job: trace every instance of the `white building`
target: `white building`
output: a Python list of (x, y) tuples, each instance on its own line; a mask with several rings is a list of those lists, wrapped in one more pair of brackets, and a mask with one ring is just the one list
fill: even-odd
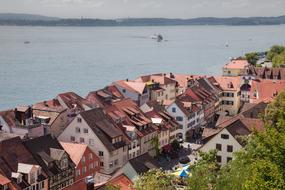
[(167, 110), (169, 114), (176, 118), (176, 120), (179, 124), (178, 134), (177, 134), (179, 138), (186, 139), (186, 137), (191, 137), (196, 130), (200, 127), (203, 122), (204, 124), (204, 112), (202, 106), (203, 105), (197, 105), (190, 102), (183, 102), (177, 99), (167, 107)]
[(91, 149), (94, 152), (100, 157), (101, 161), (100, 165), (103, 169), (103, 173), (109, 174), (113, 172), (117, 169), (121, 167), (127, 162), (128, 158), (128, 147), (123, 139), (123, 133), (113, 124), (109, 121), (101, 108), (96, 108), (91, 110), (82, 112), (74, 118), (74, 120), (69, 124), (58, 138), (60, 141), (67, 142), (80, 143), (87, 144)]

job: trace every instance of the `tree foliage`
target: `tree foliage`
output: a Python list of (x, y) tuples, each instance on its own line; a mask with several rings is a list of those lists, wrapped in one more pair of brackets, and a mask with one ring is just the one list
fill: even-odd
[(253, 52), (245, 54), (245, 56), (248, 62), (253, 65), (257, 65), (256, 64), (259, 58), (259, 56), (257, 52)]
[(199, 154), (201, 158), (193, 168), (191, 168), (192, 175), (193, 176), (189, 178), (187, 190), (203, 190), (212, 189), (215, 185), (217, 177), (217, 173), (219, 169), (219, 165), (216, 161), (216, 152), (214, 151), (209, 152), (211, 153), (204, 153), (200, 152)]
[(104, 186), (104, 190), (120, 190), (121, 189), (120, 186), (117, 186), (109, 184), (105, 187)]
[(274, 45), (276, 46), (272, 46), (270, 50), (267, 53), (267, 60), (272, 61), (273, 65), (273, 67), (279, 67), (281, 65), (285, 64), (285, 46)]
[(160, 190), (158, 189), (165, 190), (175, 190), (174, 186), (176, 180), (174, 176), (159, 169), (154, 169), (150, 170), (146, 173), (138, 178), (138, 180), (136, 181), (134, 186), (136, 190)]
[[(200, 153), (201, 158), (192, 169), (192, 177), (189, 178), (187, 185), (187, 190), (283, 190), (285, 186), (285, 92), (281, 92), (277, 97), (267, 108), (263, 117), (265, 125), (265, 130), (261, 132), (253, 132), (253, 134), (247, 138), (246, 146), (240, 151), (234, 153), (234, 159), (225, 166), (220, 168), (216, 162), (215, 152), (211, 152), (207, 154)], [(152, 171), (141, 177), (136, 185), (137, 190), (148, 189), (150, 190), (163, 189), (167, 190), (171, 188), (173, 176), (159, 170), (152, 170)]]

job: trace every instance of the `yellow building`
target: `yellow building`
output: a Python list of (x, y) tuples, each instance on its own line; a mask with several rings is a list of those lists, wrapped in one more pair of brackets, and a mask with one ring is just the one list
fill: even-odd
[(243, 72), (244, 74), (245, 69), (247, 68), (249, 64), (247, 60), (239, 59), (233, 59), (223, 67), (223, 76), (240, 76)]
[(240, 77), (227, 77), (223, 76), (221, 77), (215, 77), (216, 80), (220, 87), (221, 87), (222, 91), (220, 94), (219, 100), (220, 104), (220, 111), (226, 114), (227, 115), (232, 115), (230, 116), (237, 114), (240, 107), (240, 96), (241, 98), (240, 89), (240, 81), (241, 81)]

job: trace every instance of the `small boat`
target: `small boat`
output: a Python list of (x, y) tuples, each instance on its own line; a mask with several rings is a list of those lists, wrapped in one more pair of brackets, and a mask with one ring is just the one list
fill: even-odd
[(163, 36), (160, 34), (153, 34), (155, 35), (151, 36), (151, 39), (155, 39), (158, 41), (156, 42), (161, 42), (163, 40)]
[(32, 42), (29, 41), (25, 41), (24, 44), (30, 44)]

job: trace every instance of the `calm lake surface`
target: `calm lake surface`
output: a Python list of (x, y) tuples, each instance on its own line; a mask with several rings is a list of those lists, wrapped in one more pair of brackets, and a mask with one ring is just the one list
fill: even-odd
[[(275, 44), (285, 44), (285, 25), (278, 26), (184, 26), (162, 27), (9, 27), (0, 26), (0, 110), (23, 104), (28, 105), (36, 102), (54, 98), (60, 92), (73, 91), (84, 97), (89, 92), (103, 87), (116, 80), (128, 78), (132, 79), (143, 74), (162, 72), (184, 73), (217, 75), (221, 73), (222, 66), (232, 57), (239, 56), (250, 51), (263, 51)], [(149, 37), (160, 32), (167, 41), (159, 43)], [(30, 44), (24, 44), (27, 40)]]

